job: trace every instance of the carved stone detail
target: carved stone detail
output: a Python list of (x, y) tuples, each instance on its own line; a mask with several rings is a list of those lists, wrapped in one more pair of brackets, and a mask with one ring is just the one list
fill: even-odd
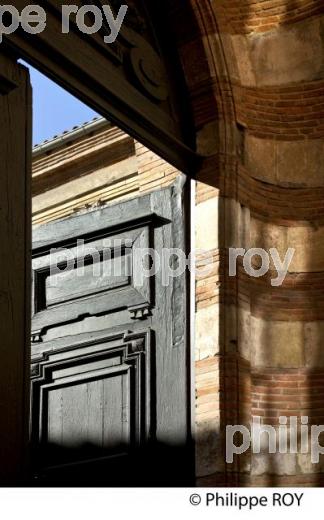
[(39, 331), (34, 331), (31, 336), (31, 343), (33, 344), (37, 343), (41, 343), (42, 341), (42, 335), (43, 331), (41, 330), (37, 330)]
[(129, 354), (134, 354), (142, 352), (144, 352), (145, 348), (145, 338), (143, 337), (131, 341), (129, 348)]
[(150, 316), (151, 316), (151, 309), (149, 304), (142, 304), (137, 306), (131, 307), (128, 309), (131, 314), (131, 319), (136, 320), (143, 320)]
[(123, 38), (125, 38), (132, 46), (130, 53), (130, 62), (132, 70), (141, 86), (147, 93), (155, 99), (160, 101), (164, 101), (169, 97), (165, 70), (161, 59), (151, 45), (140, 35), (136, 33), (131, 29), (124, 27), (121, 33)]
[[(166, 72), (162, 60), (146, 36), (149, 31), (147, 24), (136, 5), (127, 3), (129, 8), (120, 32), (120, 36), (117, 41), (113, 44), (113, 49), (120, 58), (126, 68), (130, 68), (140, 88), (147, 94), (158, 101), (166, 101), (169, 96), (166, 77)], [(110, 2), (111, 6), (116, 14), (125, 2), (120, 0)], [(97, 0), (85, 0), (81, 2), (84, 5), (91, 4), (101, 8), (104, 2)], [(109, 35), (110, 31), (109, 27), (104, 23), (101, 33), (105, 36)]]
[(36, 377), (40, 377), (40, 365), (39, 363), (31, 365), (31, 369), (30, 374), (32, 378)]

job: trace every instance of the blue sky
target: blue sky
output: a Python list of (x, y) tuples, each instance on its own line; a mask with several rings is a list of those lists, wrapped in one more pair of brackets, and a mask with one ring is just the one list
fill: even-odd
[(30, 70), (33, 93), (33, 144), (39, 143), (65, 130), (73, 128), (73, 126), (78, 125), (90, 120), (97, 115), (97, 114), (36, 70), (28, 66)]

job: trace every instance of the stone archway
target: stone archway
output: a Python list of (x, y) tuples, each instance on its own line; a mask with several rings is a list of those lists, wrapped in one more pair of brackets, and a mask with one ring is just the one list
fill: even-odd
[[(279, 416), (287, 417), (287, 425), (292, 415), (300, 425), (301, 416), (306, 416), (310, 425), (322, 422), (323, 370), (322, 338), (323, 318), (323, 182), (321, 167), (323, 152), (323, 80), (324, 46), (322, 29), (324, 8), (320, 0), (311, 2), (282, 0), (274, 4), (263, 0), (256, 2), (207, 1), (181, 2), (171, 10), (174, 20), (186, 20), (175, 29), (195, 118), (198, 150), (205, 157), (198, 175), (198, 212), (213, 211), (218, 213), (218, 239), (210, 245), (215, 255), (213, 276), (197, 282), (197, 312), (198, 344), (200, 329), (218, 326), (218, 346), (197, 351), (197, 466), (201, 484), (292, 485), (320, 485), (320, 464), (310, 464), (310, 454), (292, 453), (270, 455), (266, 451), (252, 456), (248, 453), (234, 459), (234, 464), (224, 464), (224, 428), (229, 424), (247, 425), (253, 416), (260, 416), (266, 425), (278, 426)], [(258, 279), (247, 275), (240, 261), (237, 278), (229, 278), (227, 269), (229, 248), (248, 248), (275, 249), (283, 260), (289, 247), (296, 253), (281, 287), (273, 287), (270, 280), (275, 277), (275, 265), (267, 275)], [(209, 241), (203, 228), (198, 243)], [(212, 322), (210, 313), (217, 313), (219, 320)]]

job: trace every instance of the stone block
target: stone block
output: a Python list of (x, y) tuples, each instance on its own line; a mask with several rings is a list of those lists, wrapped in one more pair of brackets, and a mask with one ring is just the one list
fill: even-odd
[(218, 305), (212, 305), (212, 306), (201, 308), (196, 313), (196, 348), (199, 352), (199, 359), (202, 360), (216, 355), (219, 351), (219, 309)]
[(277, 141), (265, 139), (261, 139), (250, 134), (246, 134), (245, 141), (244, 164), (251, 176), (264, 182), (281, 186), (296, 187), (320, 187), (324, 186), (323, 166), (324, 160), (324, 148), (322, 140), (318, 139), (295, 141)]
[(287, 476), (296, 474), (297, 468), (297, 456), (294, 454), (282, 454), (278, 453), (272, 454), (266, 454), (263, 453), (259, 454), (252, 454), (251, 474), (254, 476), (260, 476), (268, 474), (277, 475), (282, 476), (287, 475)]
[(218, 224), (219, 220), (219, 198), (212, 198), (197, 205), (196, 210), (196, 227), (196, 248), (205, 251), (210, 251), (218, 248), (219, 246)]
[(304, 342), (304, 330), (302, 322), (290, 322), (268, 321), (260, 318), (252, 317), (251, 322), (252, 355), (251, 356), (252, 366), (259, 367), (288, 368), (298, 368), (303, 367), (305, 363)]
[(324, 367), (324, 321), (319, 321), (317, 322), (311, 322), (305, 323), (304, 327), (305, 347), (306, 365), (310, 368)]
[(323, 76), (324, 62), (323, 27), (324, 22), (323, 18), (314, 18), (295, 24), (283, 25), (277, 29), (268, 32), (248, 35), (231, 35), (235, 58), (235, 68), (231, 67), (230, 72), (233, 74), (238, 73), (240, 83), (247, 86), (267, 86), (282, 85), (306, 81), (313, 81)]

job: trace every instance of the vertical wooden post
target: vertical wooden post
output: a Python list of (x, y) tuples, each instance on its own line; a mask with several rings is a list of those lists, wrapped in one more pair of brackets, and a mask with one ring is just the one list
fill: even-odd
[(30, 299), (30, 282), (31, 216), (30, 212), (31, 200), (30, 190), (31, 172), (31, 90), (28, 70), (1, 52), (0, 57), (0, 245), (1, 249), (0, 254), (0, 485), (15, 485), (22, 481), (26, 458), (28, 434), (29, 387)]

